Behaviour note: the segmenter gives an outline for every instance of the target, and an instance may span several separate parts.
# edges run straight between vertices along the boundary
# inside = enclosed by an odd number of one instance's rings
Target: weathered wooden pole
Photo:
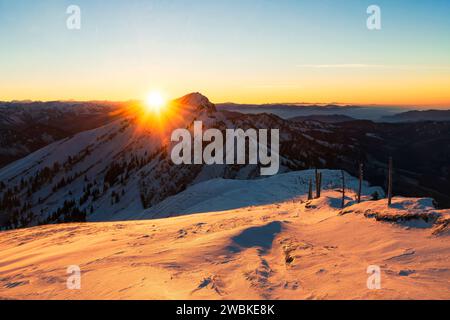
[[[388,181],[388,206],[391,206],[392,202],[393,184],[392,185],[393,171],[393,161],[392,157],[389,157],[389,162]]]
[[[345,206],[345,175],[343,170],[341,170],[342,178],[342,202],[341,206],[343,210]]]
[[[360,203],[361,201],[362,186],[363,178],[363,165],[361,162],[359,165],[359,184],[358,193],[357,202]]]
[[[315,174],[316,192],[316,198],[320,198],[321,196],[321,190],[322,178],[322,174],[320,171],[319,173],[317,169],[315,170]]]
[[[309,182],[308,198],[308,200],[312,200],[313,198],[313,193],[312,180],[310,177]]]

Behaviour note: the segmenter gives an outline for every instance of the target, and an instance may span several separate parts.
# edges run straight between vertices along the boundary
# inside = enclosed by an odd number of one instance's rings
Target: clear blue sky
[[[202,91],[216,102],[230,100],[241,102],[312,101],[362,102],[412,104],[444,104],[450,101],[450,94],[441,90],[450,84],[450,0],[419,1],[391,0],[327,0],[323,1],[201,0],[182,1],[178,0],[63,0],[0,0],[0,99],[106,99],[119,100],[142,97],[149,90],[160,89],[174,96],[191,91]],[[380,5],[382,12],[382,31],[369,31],[366,27],[366,8],[371,4]],[[66,29],[66,8],[72,4],[79,5],[82,11],[82,28],[78,32]],[[398,83],[395,91],[391,85]]]

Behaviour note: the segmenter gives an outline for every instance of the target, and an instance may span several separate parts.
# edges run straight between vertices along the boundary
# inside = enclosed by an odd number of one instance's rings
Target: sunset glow
[[[178,319],[278,318],[329,309],[308,301],[450,301],[450,0],[244,0],[38,0],[0,0],[0,298],[15,315],[23,309],[16,304],[33,300],[33,312],[40,301],[103,301],[97,309],[102,314],[115,301],[145,301],[143,312]],[[400,312],[417,314],[411,307],[436,313],[436,308],[409,302]],[[333,309],[348,315],[348,305],[333,305]],[[43,313],[57,312],[42,303]],[[83,317],[85,309],[81,308],[73,308]],[[121,308],[126,317],[131,309]]]
[[[167,103],[165,99],[161,93],[156,91],[154,91],[149,94],[147,98],[146,103],[147,110],[153,113],[160,113],[164,110],[167,105]]]
[[[115,1],[106,9],[100,1],[81,0],[76,3],[83,9],[83,22],[80,30],[67,30],[65,22],[65,8],[51,1],[23,2],[0,0],[0,37],[8,48],[0,51],[0,101],[19,100],[102,100],[121,101],[145,99],[149,84],[165,88],[174,97],[190,92],[201,91],[214,102],[259,103],[291,102],[390,105],[409,105],[417,107],[450,107],[450,47],[448,39],[450,24],[448,17],[450,2],[396,1],[381,0],[376,3],[389,14],[383,21],[383,28],[377,32],[366,29],[367,4],[357,0],[322,2],[308,1],[262,2],[257,0],[216,2],[203,0],[195,1],[186,6],[182,1],[176,0],[172,3],[137,0],[130,7],[127,2]],[[159,111],[162,105],[160,97],[150,97],[149,110]]]

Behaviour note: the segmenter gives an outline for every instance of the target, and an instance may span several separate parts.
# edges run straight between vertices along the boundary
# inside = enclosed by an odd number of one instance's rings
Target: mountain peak
[[[214,104],[210,102],[208,98],[200,93],[199,92],[195,92],[186,95],[182,97],[175,100],[175,102],[179,104],[184,106],[188,106],[191,108],[198,110],[206,110],[214,112],[216,111],[216,108]]]

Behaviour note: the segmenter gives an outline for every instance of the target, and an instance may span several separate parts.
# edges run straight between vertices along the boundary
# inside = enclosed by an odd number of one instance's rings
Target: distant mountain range
[[[217,105],[218,110],[225,110],[239,112],[248,114],[271,113],[285,119],[297,117],[316,116],[325,116],[342,115],[361,120],[369,120],[376,121],[381,119],[382,117],[394,115],[405,111],[405,108],[393,107],[368,107],[345,105],[338,105],[332,104],[326,105],[304,104],[271,104],[255,105],[243,104],[226,103]]]
[[[450,121],[450,110],[426,110],[422,111],[415,110],[409,111],[390,116],[383,116],[380,121],[387,122],[410,122],[433,121]]]
[[[349,116],[336,114],[337,115],[317,115],[303,116],[299,116],[289,119],[292,121],[317,121],[327,123],[337,123],[350,121],[354,121],[355,119]]]
[[[432,121],[450,121],[450,110],[429,110],[425,111],[415,110],[411,107],[366,106],[337,105],[333,104],[325,105],[303,104],[269,104],[255,105],[243,104],[226,103],[217,105],[218,110],[224,110],[250,114],[267,113],[271,113],[286,119],[309,120],[314,120],[326,122],[334,122],[333,117],[340,122],[337,116],[345,116],[355,120],[369,120],[377,122],[409,122]]]

